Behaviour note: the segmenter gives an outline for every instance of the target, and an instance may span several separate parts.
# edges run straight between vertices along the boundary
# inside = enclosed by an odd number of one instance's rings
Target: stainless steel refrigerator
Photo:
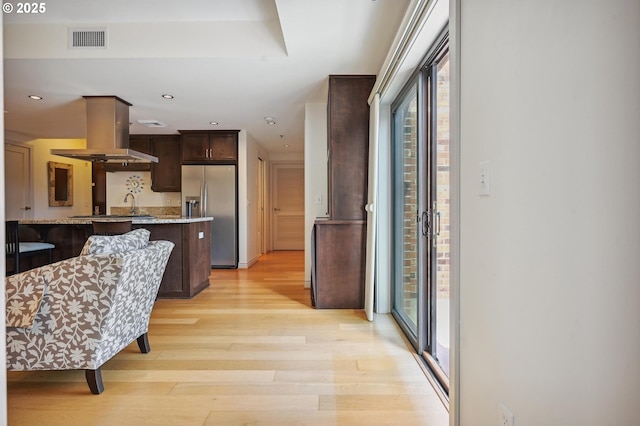
[[[182,215],[187,216],[187,206],[190,200],[198,200],[198,205],[192,208],[191,215],[199,217],[211,216],[215,219],[211,223],[211,268],[237,268],[238,262],[237,192],[237,173],[235,165],[184,165],[182,169]]]

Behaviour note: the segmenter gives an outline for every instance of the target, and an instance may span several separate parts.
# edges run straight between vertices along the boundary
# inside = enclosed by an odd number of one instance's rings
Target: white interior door
[[[273,195],[272,210],[273,232],[273,250],[304,250],[304,168],[302,164],[273,164]]]
[[[10,220],[28,219],[32,217],[31,171],[31,153],[30,148],[22,146],[9,144],[5,144],[5,219]]]

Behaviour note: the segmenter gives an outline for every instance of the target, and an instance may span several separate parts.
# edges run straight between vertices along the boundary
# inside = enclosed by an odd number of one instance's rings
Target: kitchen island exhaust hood
[[[86,125],[87,129],[86,140],[87,149],[51,149],[50,154],[89,161],[126,163],[131,162],[143,163],[158,162],[157,157],[137,151],[129,149],[129,108],[131,104],[115,96],[85,96],[86,106]]]

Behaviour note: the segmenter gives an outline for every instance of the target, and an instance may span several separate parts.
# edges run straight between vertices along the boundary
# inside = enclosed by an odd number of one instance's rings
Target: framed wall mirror
[[[49,206],[73,206],[73,166],[74,165],[49,161],[48,164],[48,184]]]

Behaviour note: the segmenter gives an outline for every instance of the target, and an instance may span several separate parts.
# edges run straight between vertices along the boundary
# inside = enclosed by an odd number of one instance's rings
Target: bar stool
[[[19,225],[17,220],[6,221],[6,259],[14,262],[7,262],[6,275],[15,274],[21,272],[20,263],[21,257],[34,256],[45,253],[48,253],[48,263],[52,263],[52,252],[56,245],[50,243],[30,241],[31,242],[20,242],[19,233]]]
[[[92,221],[93,235],[118,235],[126,233],[132,230],[132,220],[124,220],[122,221]]]

